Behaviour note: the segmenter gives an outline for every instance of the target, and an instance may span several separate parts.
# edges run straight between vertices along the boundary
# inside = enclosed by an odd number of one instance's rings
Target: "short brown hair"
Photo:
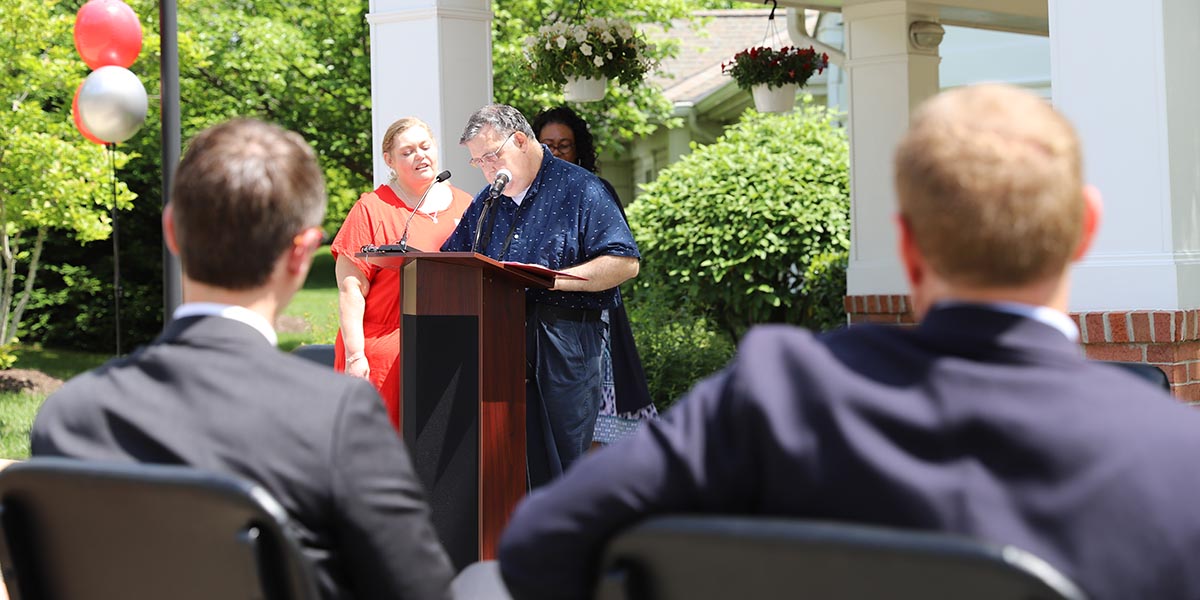
[[[901,217],[907,222],[916,244],[934,271],[951,283],[990,287],[1023,285],[1063,273],[1072,260],[1083,231],[1084,208],[1081,154],[1075,130],[1048,102],[1028,92],[1004,85],[979,85],[947,91],[924,103],[913,115],[910,128],[895,153],[895,179]]]
[[[170,197],[176,235],[183,270],[192,280],[227,289],[242,290],[257,287],[266,282],[277,260],[303,229],[322,224],[326,206],[324,180],[313,150],[299,135],[274,125],[251,119],[238,119],[211,127],[194,137],[178,168]]]

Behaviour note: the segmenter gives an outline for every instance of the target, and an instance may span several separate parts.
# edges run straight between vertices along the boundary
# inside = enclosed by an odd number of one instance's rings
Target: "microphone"
[[[500,196],[506,186],[511,181],[512,173],[508,170],[503,168],[498,170],[494,181],[491,185],[489,194],[491,199],[494,199]]]
[[[397,243],[400,252],[408,252],[407,241],[409,230],[409,226],[417,211],[421,207],[427,196],[436,184],[448,180],[451,176],[450,170],[444,170],[436,176],[433,182],[422,195],[406,221],[404,226],[402,235],[400,239]]]

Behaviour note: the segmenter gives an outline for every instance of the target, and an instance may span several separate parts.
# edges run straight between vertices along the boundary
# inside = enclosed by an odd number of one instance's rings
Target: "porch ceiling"
[[[926,0],[922,4],[934,10],[943,24],[1014,32],[1044,36],[1048,35],[1048,0]],[[777,0],[780,6],[839,12],[844,6],[857,4],[862,0]]]

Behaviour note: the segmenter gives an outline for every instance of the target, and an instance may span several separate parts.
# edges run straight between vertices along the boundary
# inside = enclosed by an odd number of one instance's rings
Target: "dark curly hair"
[[[575,148],[578,164],[590,172],[597,173],[596,155],[594,141],[586,122],[570,108],[565,106],[559,106],[542,112],[536,116],[532,124],[533,130],[536,136],[540,136],[541,131],[546,125],[555,123],[563,125],[571,129],[575,138]]]

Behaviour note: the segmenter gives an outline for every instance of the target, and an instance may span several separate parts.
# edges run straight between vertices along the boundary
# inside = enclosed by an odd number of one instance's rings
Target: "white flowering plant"
[[[655,64],[647,55],[650,46],[626,20],[596,17],[581,23],[558,22],[540,27],[537,35],[526,38],[526,57],[536,80],[564,84],[570,78],[600,78],[620,79],[625,84],[639,82]]]

